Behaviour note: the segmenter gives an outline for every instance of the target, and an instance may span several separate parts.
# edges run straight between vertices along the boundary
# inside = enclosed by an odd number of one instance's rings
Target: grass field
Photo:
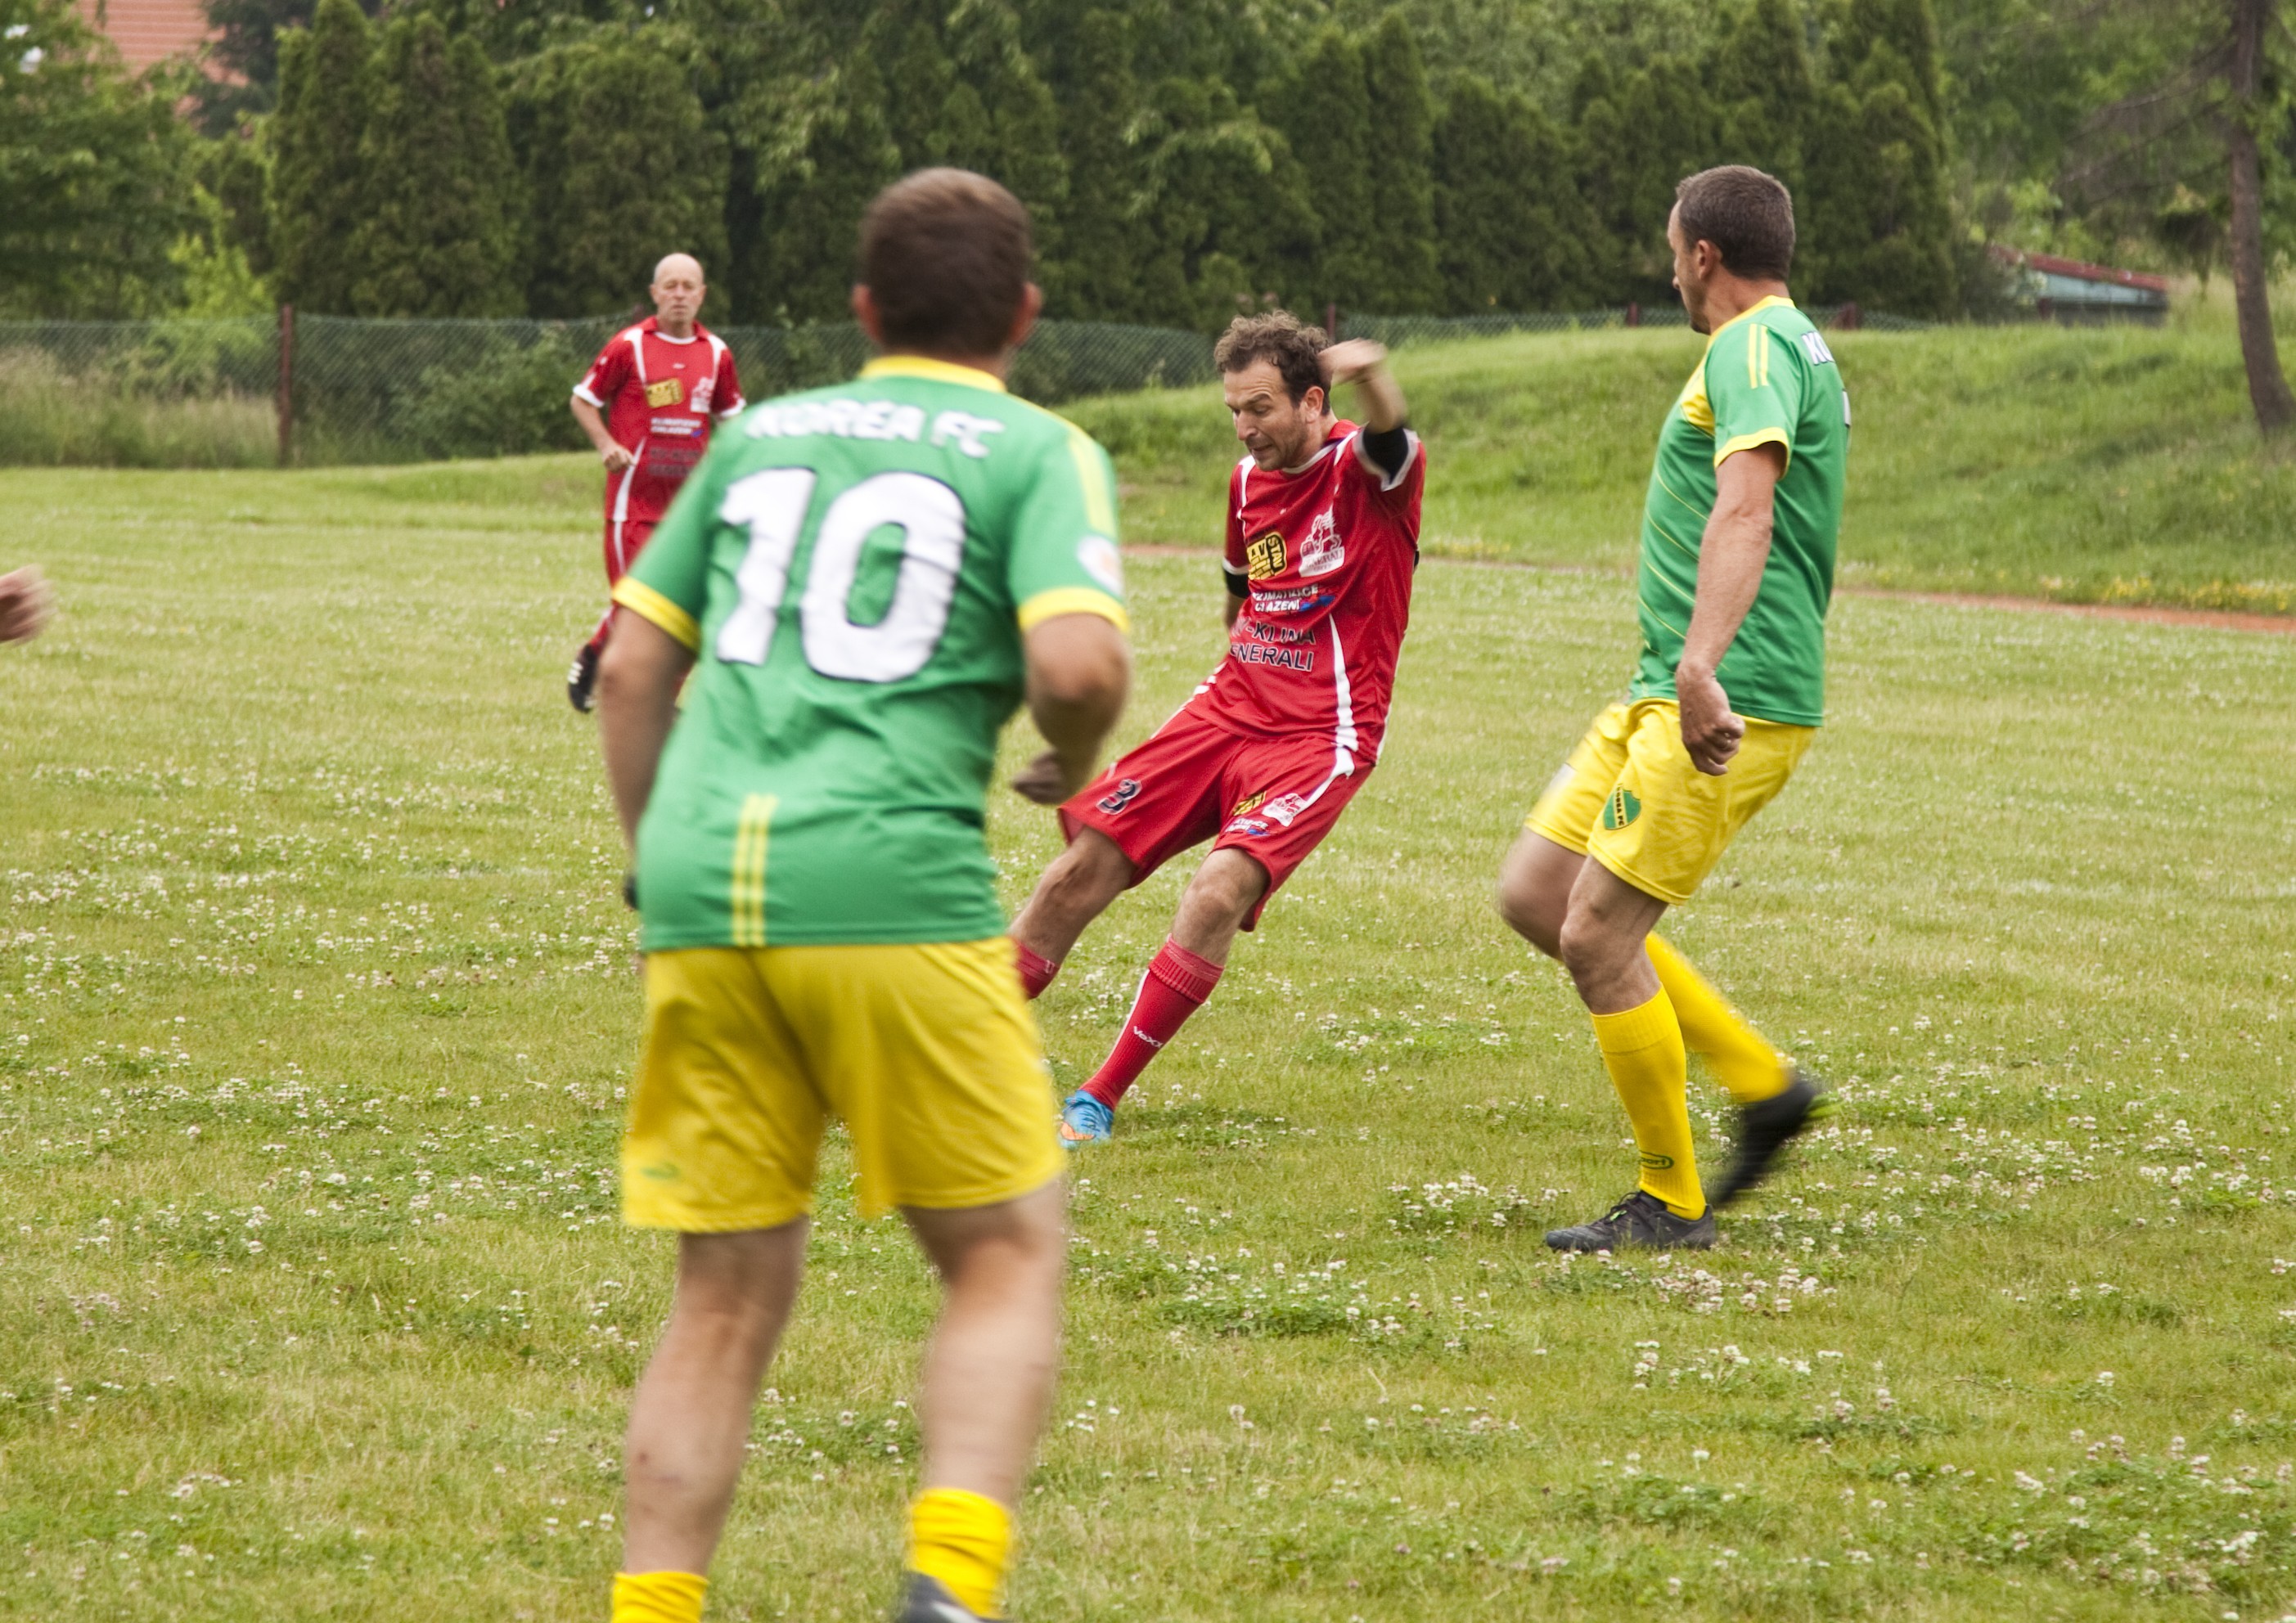
[[[1486,896],[1521,810],[1628,666],[1630,600],[1620,578],[1429,563],[1385,763],[1120,1120],[1119,1142],[1080,1165],[1069,1370],[1025,1512],[1021,1619],[2258,1619],[2295,1611],[2296,1221],[2290,1085],[2296,973],[2296,640],[1849,598],[1835,614],[1833,726],[1674,932],[1780,1041],[1839,1084],[1849,1108],[1710,1256],[1562,1264],[1538,1240],[1627,1187],[1623,1126],[1568,988],[1499,928]],[[592,474],[568,461],[373,474],[0,476],[20,535],[62,583],[66,614],[41,643],[0,652],[0,1191],[12,1287],[0,1300],[0,1614],[129,1619],[596,1619],[617,1553],[618,1440],[628,1389],[666,1307],[669,1244],[616,1224],[612,1153],[639,1010],[592,730],[558,694],[566,654],[595,609]],[[887,1601],[917,1437],[906,1400],[931,1293],[897,1226],[857,1223],[835,1152],[805,1301],[758,1422],[711,1615],[861,1620]],[[1095,1064],[1177,894],[1168,873],[1091,932],[1043,1008],[1062,1078]],[[1217,655],[1216,582],[1198,561],[1136,561],[1143,659],[1130,742]],[[1013,898],[1054,848],[1049,820],[998,790],[992,828]],[[1653,383],[1680,358],[1647,340]]]
[[[2296,461],[2259,448],[2233,334],[2203,310],[2175,329],[1951,328],[1909,333],[1830,334],[1855,408],[1841,578],[1856,586],[2296,611]],[[1655,429],[1698,357],[1701,339],[1679,329],[1525,337],[1403,352],[1398,365],[1431,453],[1425,539],[1439,553],[1608,570],[1630,568]],[[1234,460],[1214,389],[1084,402],[1066,409],[1112,447],[1130,493],[1126,518],[1134,538],[1204,545],[1218,537],[1223,472]]]

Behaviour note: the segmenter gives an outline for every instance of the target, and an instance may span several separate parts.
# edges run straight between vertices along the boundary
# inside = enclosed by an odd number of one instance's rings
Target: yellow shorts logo
[[[683,380],[673,378],[645,385],[645,397],[649,408],[659,409],[681,404],[685,398]]]
[[[1267,800],[1268,792],[1264,790],[1249,794],[1237,802],[1231,813],[1230,816],[1242,816],[1256,809]]]
[[[1613,790],[1604,805],[1601,820],[1603,829],[1613,831],[1621,829],[1632,824],[1639,815],[1643,805],[1631,791],[1620,787]]]

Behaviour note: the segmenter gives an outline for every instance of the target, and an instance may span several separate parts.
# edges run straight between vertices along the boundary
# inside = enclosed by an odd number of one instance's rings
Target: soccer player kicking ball
[[[606,469],[604,561],[610,589],[627,573],[705,451],[715,422],[736,416],[744,407],[731,349],[697,321],[707,291],[701,266],[692,256],[674,252],[658,263],[649,291],[658,314],[614,335],[572,391],[570,409]],[[573,661],[568,676],[568,700],[578,712],[591,709],[599,658],[614,616],[611,606]]]
[[[1069,846],[1046,871],[1013,928],[1023,982],[1032,998],[1043,991],[1086,927],[1121,892],[1208,837],[1214,847],[1185,890],[1169,939],[1152,959],[1117,1043],[1094,1078],[1063,1102],[1061,1136],[1070,1146],[1108,1139],[1118,1101],[1218,983],[1237,930],[1253,929],[1271,894],[1327,835],[1374,765],[1382,742],[1417,553],[1424,459],[1381,346],[1361,340],[1329,346],[1322,331],[1281,312],[1235,319],[1215,348],[1226,406],[1247,453],[1229,480],[1225,561],[1231,644],[1225,659],[1157,733],[1060,808]],[[1054,805],[1068,791],[1048,755],[1013,783],[1029,799]],[[1327,398],[1332,384],[1357,386],[1364,411],[1361,425],[1334,417]]]
[[[1665,941],[1650,932],[1669,905],[1687,902],[1739,829],[1784,787],[1823,719],[1824,621],[1833,576],[1849,428],[1849,400],[1826,342],[1787,295],[1795,227],[1787,188],[1761,171],[1732,165],[1682,181],[1669,226],[1677,284],[1694,330],[1710,335],[1705,354],[1666,418],[1646,499],[1637,574],[1641,655],[1627,699],[1601,714],[1533,808],[1502,870],[1500,909],[1517,931],[1566,966],[1590,1012],[1605,1066],[1630,1119],[1642,1165],[1638,1188],[1596,1220],[1547,1234],[1547,1244],[1563,1251],[1711,1246],[1716,1226],[1695,1168],[1685,1094],[1686,1049],[1702,1054],[1739,1105],[1735,1158],[1712,1198],[1721,1206],[1754,1186],[1821,1109],[1821,1086],[1776,1052]]]
[[[649,1016],[621,1160],[626,1220],[682,1234],[673,1315],[634,1399],[626,1451],[625,1570],[615,1579],[614,1623],[694,1623],[743,1457],[754,1398],[797,1294],[821,1135],[832,1113],[849,1128],[865,1215],[898,1207],[939,1273],[946,1298],[922,1373],[923,1489],[912,1505],[902,1623],[961,1623],[997,1613],[1020,1482],[1032,1458],[1055,1369],[1065,1239],[1062,1172],[1040,1040],[1020,989],[981,828],[999,728],[1023,697],[1050,747],[1042,775],[1066,790],[1086,783],[1128,684],[1111,464],[1080,430],[1008,396],[1001,379],[1037,312],[1027,214],[1005,189],[973,173],[934,168],[882,193],[864,217],[855,314],[883,353],[849,383],[762,404],[724,434],[615,596],[620,613],[600,671],[601,740],[625,832],[634,840]]]

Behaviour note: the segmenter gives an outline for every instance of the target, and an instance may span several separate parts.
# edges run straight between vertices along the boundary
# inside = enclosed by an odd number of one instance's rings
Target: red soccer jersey
[[[1424,458],[1417,436],[1407,433],[1405,465],[1391,478],[1364,456],[1357,425],[1341,421],[1310,463],[1293,473],[1262,471],[1247,455],[1231,476],[1224,568],[1250,594],[1234,626],[1229,653],[1184,708],[1231,732],[1252,738],[1323,734],[1349,757],[1374,763],[1382,741],[1417,556]]]
[[[660,520],[706,447],[714,419],[730,418],[743,408],[732,354],[724,341],[697,324],[692,337],[681,340],[662,334],[651,316],[611,339],[572,394],[605,413],[609,434],[637,457],[631,468],[609,477],[605,492],[609,521],[649,526]]]

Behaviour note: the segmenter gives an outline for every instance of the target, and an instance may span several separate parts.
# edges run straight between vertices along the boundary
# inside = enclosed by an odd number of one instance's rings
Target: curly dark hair
[[[1287,311],[1275,311],[1235,317],[1218,340],[1214,351],[1215,366],[1224,374],[1235,373],[1262,359],[1275,366],[1294,405],[1301,401],[1309,388],[1326,389],[1320,357],[1331,341],[1323,328],[1303,322]]]

